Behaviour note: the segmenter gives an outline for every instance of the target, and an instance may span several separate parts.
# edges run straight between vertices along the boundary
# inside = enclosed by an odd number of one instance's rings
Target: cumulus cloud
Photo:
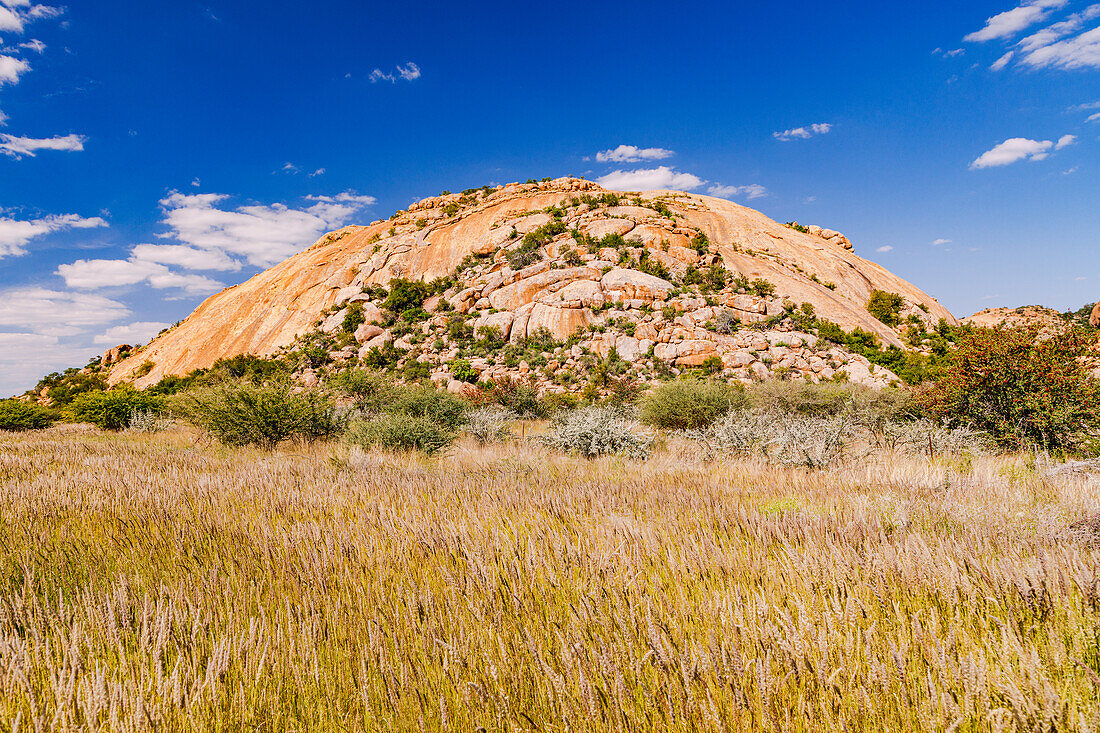
[[[876,249],[877,252],[884,253],[892,251],[894,247],[890,245],[883,245]]]
[[[1055,147],[1055,143],[1051,141],[1040,141],[1023,138],[1011,138],[997,145],[980,156],[970,164],[970,169],[979,169],[1009,165],[1021,160],[1029,160],[1036,161],[1045,159],[1048,155],[1050,150]],[[1073,142],[1073,136],[1065,136],[1059,142],[1060,148]],[[1067,142],[1063,142],[1067,137],[1071,139]]]
[[[18,287],[0,291],[0,326],[18,327],[36,333],[57,336],[73,335],[87,327],[103,325],[129,316],[131,311],[122,303],[100,295],[52,290],[39,287]]]
[[[224,203],[230,196],[223,194],[185,194],[173,191],[160,202],[164,215],[163,221],[172,231],[167,235],[183,244],[202,250],[220,252],[257,267],[267,267],[277,263],[308,246],[326,232],[345,225],[365,208],[375,203],[375,198],[348,191],[334,196],[318,196],[306,197],[312,204],[303,208],[292,208],[284,204],[225,207]]]
[[[220,250],[201,249],[186,245],[158,244],[137,244],[131,251],[131,258],[140,261],[179,266],[191,270],[203,270],[236,271],[241,269],[242,265],[239,261],[233,259]]]
[[[20,76],[30,70],[30,66],[25,60],[5,55],[0,55],[0,86],[7,84],[14,84],[18,83]]]
[[[789,141],[797,139],[808,139],[816,135],[821,135],[830,132],[833,126],[832,123],[816,123],[811,125],[773,132],[773,136],[776,140],[783,141]]]
[[[122,303],[99,295],[67,292],[35,287],[19,287],[0,291],[0,327],[18,329],[14,332],[0,332],[0,395],[20,392],[33,384],[42,374],[85,362],[99,351],[98,347],[74,345],[60,341],[62,337],[76,336],[93,327],[97,328],[129,316],[131,311]]]
[[[0,152],[18,159],[24,156],[35,157],[38,151],[43,150],[78,152],[83,150],[86,137],[74,134],[43,139],[24,137],[19,137],[8,134],[0,134]]]
[[[1086,122],[1100,121],[1100,112],[1090,115],[1086,120]]]
[[[31,5],[30,1],[18,0],[3,0],[0,4],[0,31],[5,32],[23,33],[27,24],[37,19],[57,17],[64,11],[53,6],[39,5]]]
[[[948,238],[937,238],[931,243],[933,246],[937,246],[950,243],[953,241]]]
[[[1031,0],[1014,9],[1003,12],[988,18],[984,26],[979,30],[965,36],[964,40],[970,42],[982,42],[1011,36],[1029,27],[1046,19],[1052,11],[1060,8],[1066,5],[1067,0]]]
[[[171,324],[152,321],[138,321],[132,323],[109,328],[103,333],[94,337],[93,342],[97,344],[111,346],[125,343],[130,344],[137,344],[146,342]]]
[[[705,181],[692,174],[684,172],[679,172],[667,166],[661,166],[651,169],[616,170],[595,180],[600,185],[611,190],[693,190],[703,185]]]
[[[613,162],[624,163],[664,159],[674,155],[674,151],[656,147],[648,148],[641,148],[630,145],[622,144],[615,148],[601,151],[596,154],[596,160],[600,162]]]
[[[195,272],[183,273],[174,268],[195,271],[236,271],[247,265],[266,267],[277,263],[308,246],[325,232],[342,226],[366,207],[375,203],[375,198],[348,191],[332,196],[310,196],[304,208],[294,208],[281,204],[226,207],[229,196],[222,194],[188,194],[172,191],[161,202],[163,221],[170,228],[163,238],[175,239],[176,243],[146,243],[135,245],[125,259],[81,259],[58,267],[56,271],[71,289],[84,290],[142,285],[156,289],[173,289],[188,295],[205,295],[223,288],[223,283]]]
[[[1074,144],[1077,138],[1074,135],[1068,134],[1061,137],[1056,143],[1054,149],[1059,150]]]
[[[99,217],[86,218],[73,214],[52,215],[32,220],[19,220],[11,218],[0,218],[0,257],[23,255],[27,252],[25,246],[33,239],[52,233],[70,229],[88,229],[108,226],[107,222]]]
[[[720,198],[731,199],[736,197],[743,196],[751,200],[767,196],[768,192],[764,186],[757,184],[750,184],[741,186],[714,184],[707,189],[708,194]]]
[[[209,294],[224,287],[221,283],[197,274],[183,274],[172,271],[163,264],[131,258],[127,260],[115,259],[82,259],[69,264],[61,264],[55,272],[64,279],[68,287],[80,290],[91,290],[109,287],[118,287],[144,283],[155,289],[179,289],[189,295]]]
[[[421,71],[419,67],[416,63],[409,61],[403,66],[397,65],[392,72],[384,72],[378,68],[373,69],[368,78],[372,84],[380,81],[386,81],[394,84],[398,79],[410,82],[417,79],[421,76]]]

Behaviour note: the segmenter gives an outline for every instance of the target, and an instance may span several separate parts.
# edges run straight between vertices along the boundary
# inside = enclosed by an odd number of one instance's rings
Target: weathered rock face
[[[808,302],[816,315],[849,330],[859,328],[875,333],[884,344],[903,346],[898,333],[868,314],[865,305],[873,289],[895,292],[904,298],[903,318],[913,316],[929,326],[954,317],[933,298],[878,265],[855,255],[843,234],[814,227],[803,233],[735,203],[702,195],[657,191],[621,195],[617,202],[591,181],[566,178],[537,184],[519,184],[427,199],[385,221],[341,229],[273,268],[207,299],[184,321],[111,369],[110,381],[130,380],[141,365],[151,361],[153,369],[134,381],[141,387],[243,352],[269,356],[315,328],[330,332],[342,323],[345,304],[360,301],[368,317],[354,334],[359,354],[388,341],[410,343],[371,323],[379,314],[364,288],[400,277],[428,280],[457,273],[457,284],[429,303],[432,311],[445,299],[451,313],[470,317],[470,327],[492,326],[514,344],[544,328],[559,340],[586,330],[585,348],[641,357],[648,353],[681,366],[693,366],[714,355],[737,376],[750,377],[777,369],[828,378],[843,368],[854,381],[882,382],[888,378],[870,366],[808,346],[804,336],[797,347],[758,348],[762,330],[738,332],[739,325],[778,325],[791,309]],[[534,263],[513,271],[509,257],[528,232],[543,232],[551,223],[561,232],[547,234]],[[700,289],[691,276],[723,268],[729,282]],[[442,373],[446,353],[416,356]],[[440,313],[425,325],[421,340],[446,320]]]
[[[1089,323],[1095,328],[1100,328],[1100,302],[1097,302],[1093,307],[1089,319]]]

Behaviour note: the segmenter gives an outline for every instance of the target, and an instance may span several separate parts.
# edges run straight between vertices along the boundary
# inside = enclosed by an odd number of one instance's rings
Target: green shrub
[[[512,270],[519,270],[542,260],[541,248],[548,244],[557,236],[566,231],[566,227],[561,221],[552,221],[526,234],[519,246],[508,253],[507,259]]]
[[[459,358],[451,361],[449,365],[452,375],[456,380],[468,383],[477,383],[479,376],[479,372],[473,368],[469,360],[464,358]]]
[[[664,429],[684,430],[704,427],[731,410],[743,408],[746,403],[745,390],[739,385],[732,385],[720,380],[707,380],[695,378],[682,378],[651,390],[642,400],[640,416],[643,422]]]
[[[20,431],[40,429],[47,427],[57,421],[60,417],[59,413],[33,402],[28,402],[12,399],[0,400],[0,430],[7,431]]]
[[[775,286],[767,280],[762,278],[756,278],[751,281],[750,286],[751,291],[756,295],[763,298],[767,298],[773,296],[775,292]]]
[[[888,326],[896,326],[900,321],[900,312],[904,305],[904,298],[899,294],[876,289],[872,291],[871,295],[866,305],[868,312],[877,319]]]
[[[392,379],[382,373],[366,369],[348,369],[335,375],[328,380],[327,386],[338,393],[352,398],[355,408],[365,413],[372,414],[380,412],[396,398],[398,390]]]
[[[941,378],[918,393],[918,401],[927,415],[950,424],[968,425],[987,432],[1003,447],[1018,448],[1037,446],[1052,450],[1072,450],[1095,449],[1094,438],[1100,428],[1100,381],[1089,373],[1096,356],[1097,332],[1076,328],[1040,335],[1037,327],[1023,329],[973,329],[963,334],[947,357],[947,366]]]
[[[389,292],[382,305],[385,309],[397,314],[401,314],[408,310],[420,308],[425,300],[432,294],[432,288],[428,283],[400,278],[394,278],[389,281]]]
[[[429,386],[413,386],[401,389],[397,396],[385,410],[389,413],[419,418],[423,417],[448,428],[457,428],[465,421],[466,402],[457,396],[446,391]]]
[[[389,413],[385,413],[368,420],[354,422],[348,432],[348,440],[354,444],[364,447],[377,446],[390,449],[411,450],[418,450],[430,455],[440,452],[452,445],[457,436],[454,430],[428,417]]]
[[[915,408],[911,391],[907,389],[888,389],[876,390],[861,385],[841,383],[782,382],[774,380],[749,386],[746,395],[749,407],[761,410],[771,414],[792,414],[810,417],[828,417],[840,415],[849,415],[862,424],[872,425],[887,421],[898,421],[908,418]]]
[[[365,316],[363,306],[361,302],[356,301],[348,305],[341,325],[341,329],[343,333],[353,334],[359,326],[365,322]]]
[[[43,378],[26,394],[37,397],[45,388],[47,400],[53,409],[63,409],[69,405],[75,397],[82,393],[109,389],[104,375],[99,373],[86,373],[75,368],[71,368],[62,373],[52,373]]]
[[[131,415],[136,411],[148,411],[159,412],[163,405],[163,398],[158,395],[140,391],[129,385],[120,385],[105,391],[86,392],[79,395],[69,405],[68,410],[75,421],[91,423],[104,430],[120,430],[128,427]]]
[[[311,442],[319,439],[333,437],[345,427],[344,419],[331,396],[319,390],[309,389],[296,393],[292,392],[294,385],[288,381],[275,381],[263,384],[240,381],[226,382],[177,396],[172,403],[172,409],[189,421],[205,430],[222,443],[233,446],[252,445],[270,448],[289,438],[301,438]]]

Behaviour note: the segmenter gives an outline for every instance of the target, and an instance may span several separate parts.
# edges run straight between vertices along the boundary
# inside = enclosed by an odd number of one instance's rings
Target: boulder
[[[649,302],[666,299],[669,293],[674,287],[671,283],[664,279],[635,270],[623,268],[615,268],[602,276],[601,283],[605,291],[614,291],[622,294],[621,299],[638,299]]]

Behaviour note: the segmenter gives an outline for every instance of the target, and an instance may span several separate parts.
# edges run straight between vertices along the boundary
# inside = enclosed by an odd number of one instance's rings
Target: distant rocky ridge
[[[901,319],[931,328],[942,319],[954,325],[956,319],[932,297],[878,265],[856,255],[846,237],[832,230],[779,224],[756,211],[722,199],[682,192],[654,191],[615,194],[581,178],[477,189],[425,199],[385,220],[331,232],[308,249],[242,283],[208,298],[187,319],[111,366],[109,380],[147,386],[168,375],[209,367],[218,359],[246,353],[270,356],[312,335],[339,334],[350,309],[363,309],[362,323],[332,347],[336,364],[349,363],[385,348],[425,365],[433,380],[455,388],[454,361],[463,350],[451,326],[462,319],[475,335],[485,327],[511,345],[548,334],[560,344],[545,353],[545,364],[509,363],[490,354],[466,360],[481,377],[526,376],[537,379],[543,391],[567,389],[554,374],[582,367],[587,355],[608,356],[613,349],[641,379],[653,379],[658,361],[677,370],[718,360],[727,377],[748,380],[782,375],[819,381],[840,376],[880,387],[896,379],[887,370],[798,330],[800,313],[811,312],[850,331],[857,328],[874,334],[882,344],[905,348],[900,332],[873,317],[865,308],[873,290],[899,294],[902,299]],[[453,276],[454,283],[424,303],[425,318],[404,334],[388,324],[377,289],[395,278],[430,280]]]

